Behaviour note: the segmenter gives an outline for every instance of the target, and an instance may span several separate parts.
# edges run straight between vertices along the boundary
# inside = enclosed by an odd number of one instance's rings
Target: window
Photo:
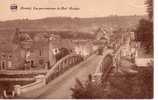
[[[55,53],[57,53],[57,49],[55,49]]]
[[[7,55],[2,55],[3,58],[7,57],[5,56]]]
[[[42,56],[42,50],[40,48],[40,56]]]
[[[8,59],[12,58],[11,54],[10,56],[9,54]]]

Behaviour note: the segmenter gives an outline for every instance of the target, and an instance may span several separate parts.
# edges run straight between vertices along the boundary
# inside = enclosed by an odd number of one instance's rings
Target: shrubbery
[[[78,99],[93,99],[97,98],[111,99],[117,99],[121,98],[121,99],[125,98],[142,99],[153,98],[153,71],[151,67],[150,68],[136,69],[140,72],[139,73],[134,75],[128,74],[123,74],[123,75],[119,73],[115,73],[113,76],[109,77],[107,81],[102,83],[105,83],[103,84],[100,82],[93,82],[90,74],[89,77],[87,81],[83,83],[78,79],[76,79],[76,84],[74,88],[71,88],[71,89],[73,92],[72,97]]]

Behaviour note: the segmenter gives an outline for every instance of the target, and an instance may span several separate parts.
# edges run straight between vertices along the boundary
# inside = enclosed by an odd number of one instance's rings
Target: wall
[[[44,75],[40,75],[35,77],[36,78],[36,82],[29,84],[23,86],[17,85],[14,86],[14,91],[16,95],[20,95],[20,94],[28,92],[42,87],[45,86],[45,80]]]

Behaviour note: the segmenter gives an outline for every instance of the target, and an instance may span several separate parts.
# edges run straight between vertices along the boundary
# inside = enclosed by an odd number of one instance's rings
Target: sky
[[[146,8],[144,5],[144,1],[146,0],[0,0],[0,21],[10,20],[17,19],[38,19],[48,17],[81,17],[85,18],[86,17],[103,17],[111,15],[119,15],[123,16],[130,15],[142,15],[146,14]],[[33,10],[33,7],[38,8],[59,8],[63,7],[68,8],[72,7],[74,8],[78,8],[80,9],[74,10],[67,9],[65,10],[47,9],[37,10]],[[13,4],[16,4],[18,7],[19,8],[15,11],[11,10],[9,6]],[[26,9],[22,9],[22,7],[25,8],[31,8],[31,10]]]

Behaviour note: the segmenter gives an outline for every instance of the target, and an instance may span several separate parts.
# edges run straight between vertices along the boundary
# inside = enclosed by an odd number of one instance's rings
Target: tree
[[[146,8],[147,6],[147,12],[150,20],[151,19],[152,21],[153,17],[153,0],[146,0],[145,2]]]
[[[135,32],[136,34],[136,40],[141,42],[141,43],[145,48],[147,52],[148,53],[152,53],[153,51],[153,0],[146,0],[145,2],[146,8],[147,6],[147,11],[149,19],[148,20],[146,19],[141,19],[139,22],[138,27],[137,27]]]
[[[16,31],[12,40],[13,43],[18,44],[20,41],[19,36],[19,32],[20,34],[19,28],[16,28]]]
[[[136,37],[138,41],[145,42],[146,41],[147,43],[147,41],[151,42],[153,38],[153,33],[152,35],[153,31],[153,26],[152,22],[149,21],[144,19],[141,19],[139,22],[139,24],[136,31],[137,35],[137,37]]]

